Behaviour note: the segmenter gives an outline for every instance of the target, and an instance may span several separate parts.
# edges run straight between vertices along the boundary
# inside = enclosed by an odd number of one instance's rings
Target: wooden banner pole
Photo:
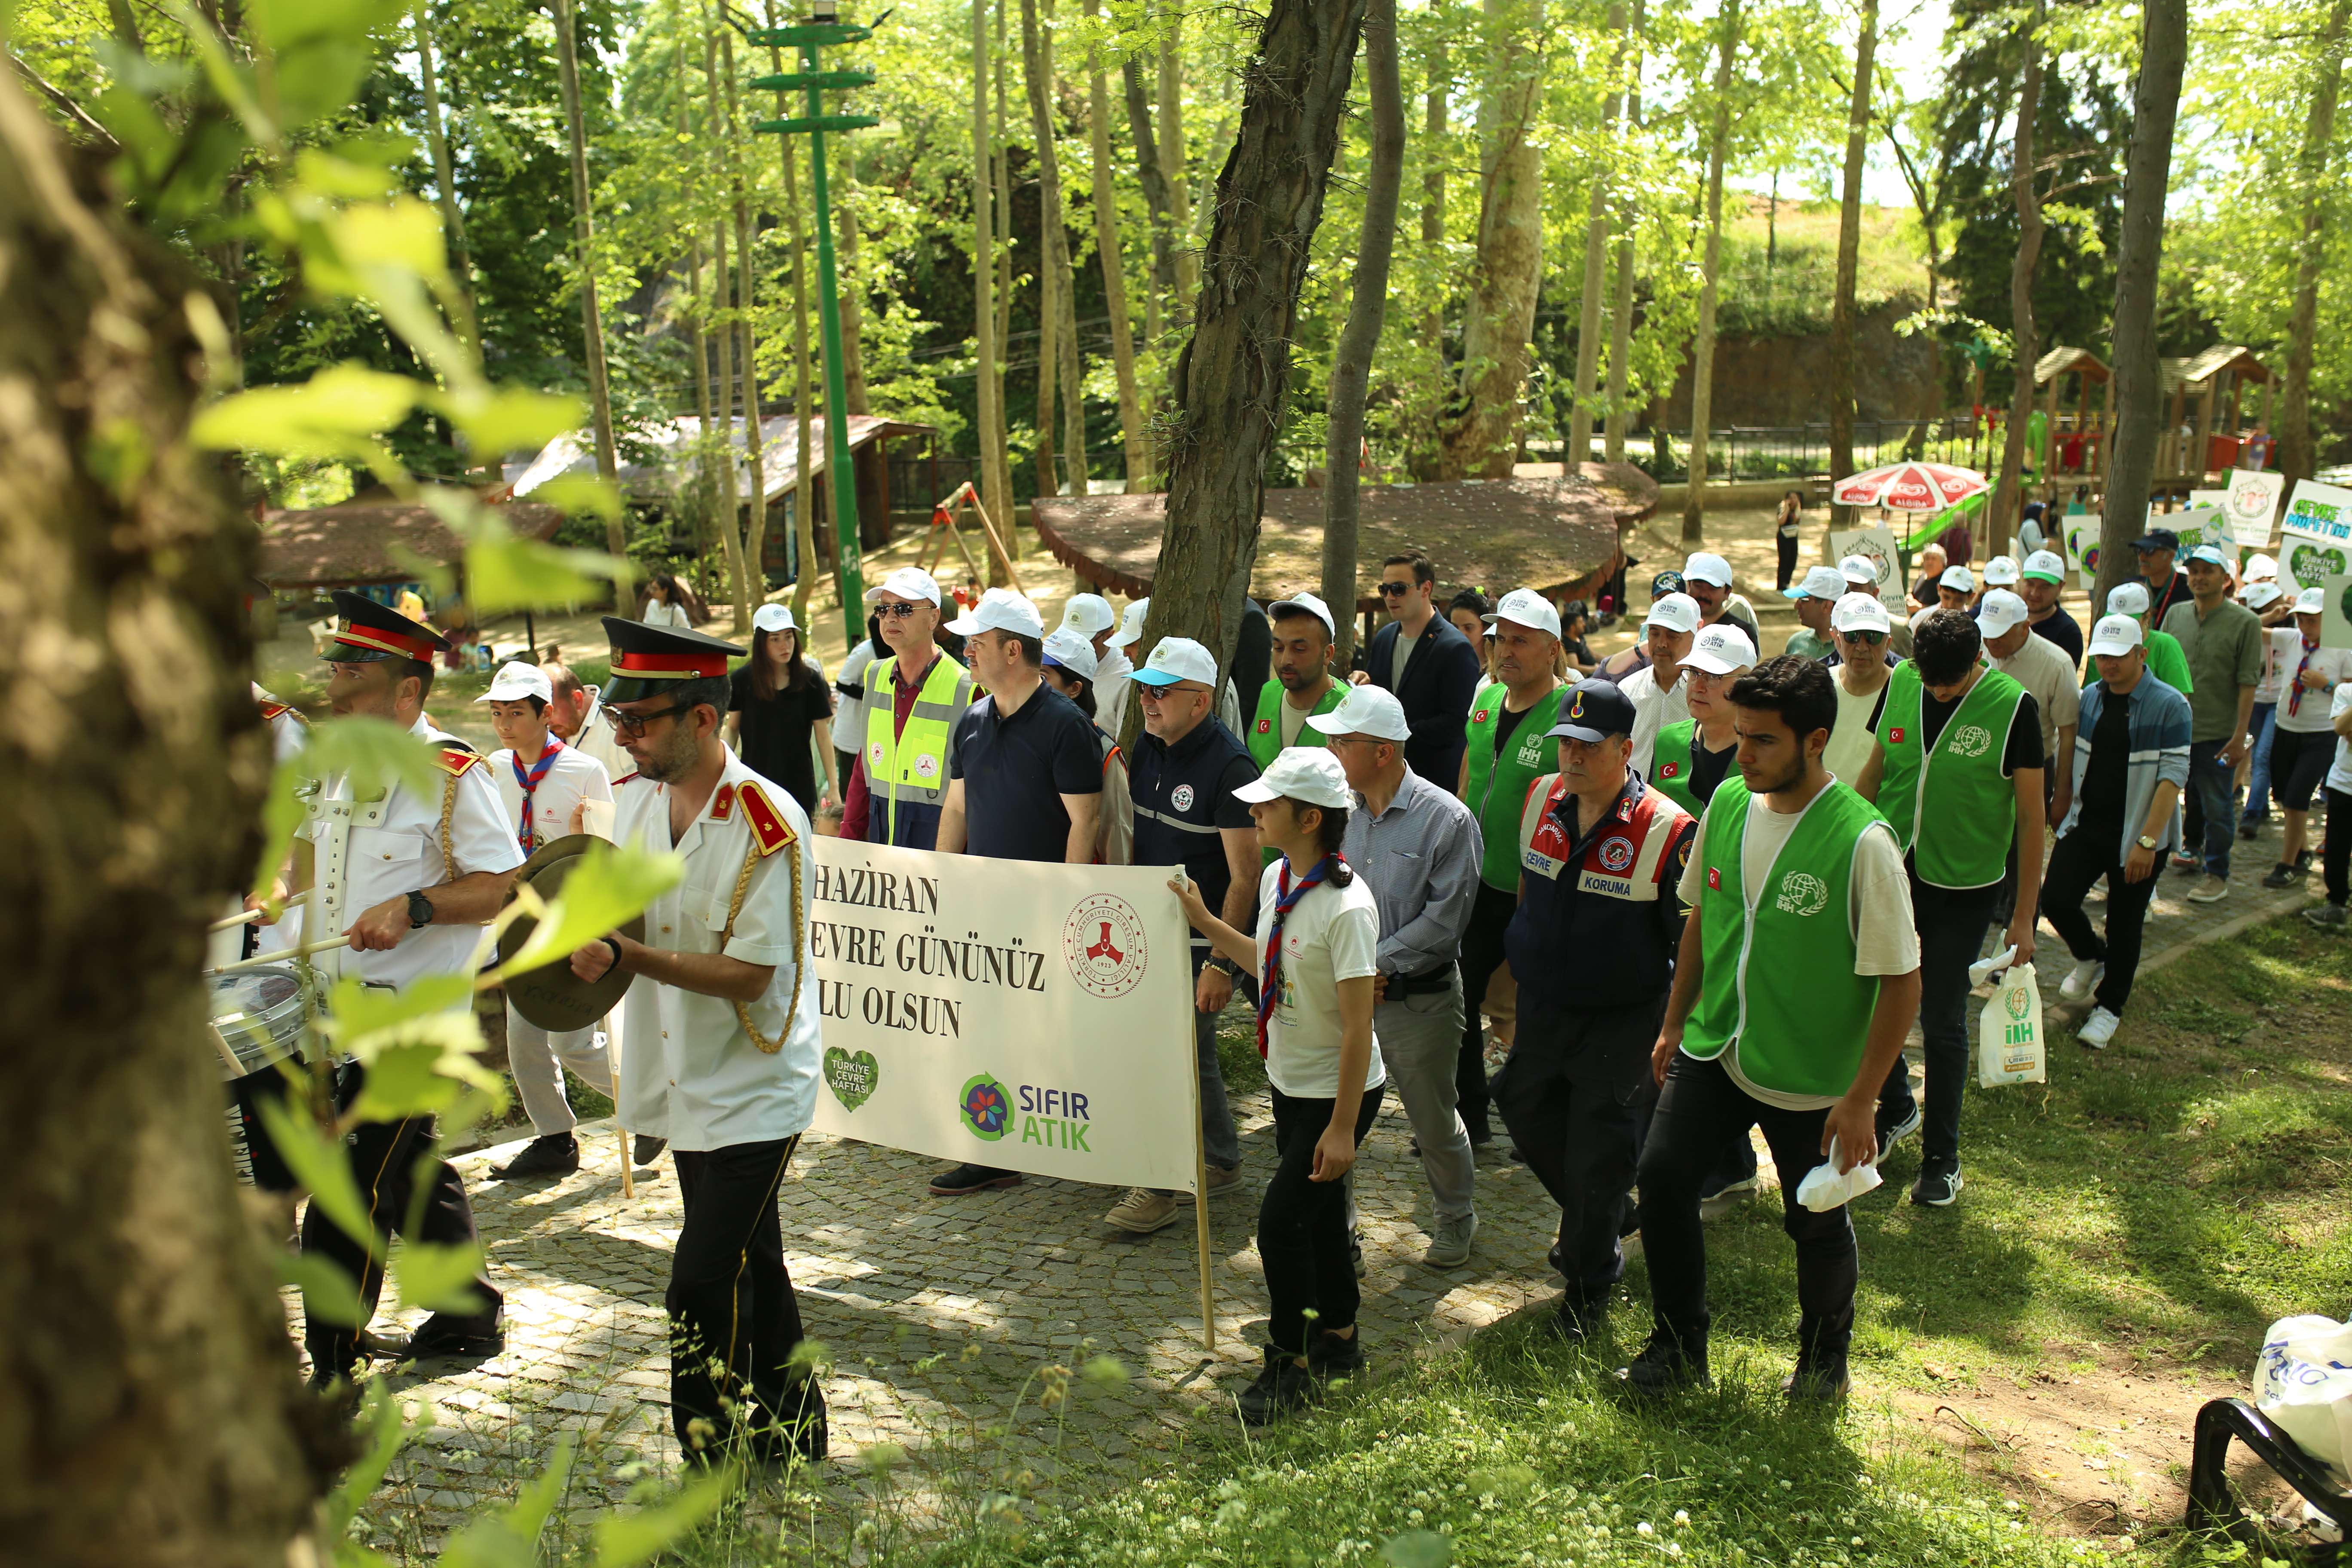
[[[1002,562],[1015,590],[1025,595],[1026,591],[1015,567],[986,510],[982,505],[976,493],[971,493],[971,486],[967,483],[967,501],[979,517],[991,547],[996,558]]]

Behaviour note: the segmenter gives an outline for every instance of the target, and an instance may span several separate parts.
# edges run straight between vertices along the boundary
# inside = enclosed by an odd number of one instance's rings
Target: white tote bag
[[[2268,1330],[2252,1380],[2256,1406],[2307,1455],[2331,1468],[2339,1479],[2345,1478],[2352,1453],[2352,1326],[2320,1315],[2303,1315],[2278,1321]]]
[[[2032,963],[2011,967],[1996,981],[1994,992],[1979,1016],[1978,1062],[1980,1088],[2046,1081],[2042,1005]]]

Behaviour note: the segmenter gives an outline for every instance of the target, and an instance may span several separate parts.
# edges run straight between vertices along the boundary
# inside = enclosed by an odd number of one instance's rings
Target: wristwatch
[[[434,906],[422,890],[413,890],[407,896],[407,906],[413,930],[432,924],[435,913]]]
[[[2137,847],[2146,850],[2154,851],[2159,847],[2159,840],[2154,837],[2143,834],[2136,841]]]
[[[1218,953],[1206,960],[1207,966],[1217,969],[1230,978],[1238,979],[1240,972],[1238,966],[1229,958]]]

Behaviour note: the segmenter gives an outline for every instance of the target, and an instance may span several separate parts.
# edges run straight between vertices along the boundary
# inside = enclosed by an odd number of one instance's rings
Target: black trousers
[[[2340,907],[2352,900],[2352,882],[2347,882],[2347,872],[2352,872],[2352,794],[2327,787],[2323,790],[2326,812],[2323,857],[2323,874],[2327,900]]]
[[[266,1102],[285,1103],[289,1084],[278,1063],[273,1064],[226,1084],[233,1156],[238,1165],[238,1175],[264,1192],[281,1193],[292,1191],[298,1184],[262,1121],[259,1107]]]
[[[1760,1124],[1778,1169],[1784,1207],[1784,1229],[1797,1247],[1801,1364],[1827,1368],[1843,1361],[1852,1337],[1859,1256],[1845,1206],[1817,1214],[1797,1203],[1796,1193],[1806,1173],[1824,1160],[1820,1149],[1828,1110],[1793,1111],[1765,1105],[1738,1087],[1719,1060],[1700,1061],[1677,1052],[1672,1062],[1639,1163],[1642,1230],[1650,1275],[1654,1327],[1695,1355],[1703,1352],[1711,1320],[1707,1300],[1705,1240],[1698,1210],[1701,1184],[1727,1141]]]
[[[1491,1082],[1495,1103],[1511,1137],[1561,1212],[1557,1246],[1550,1255],[1573,1300],[1589,1302],[1603,1300],[1623,1274],[1624,1260],[1619,1237],[1624,1203],[1634,1180],[1641,1144],[1642,1100],[1665,998],[1654,1002],[1582,1014],[1568,1020],[1536,1019],[1522,1012],[1511,1055]]]
[[[2059,838],[2053,847],[2042,889],[2039,914],[2054,929],[2075,960],[2105,962],[2105,973],[2095,993],[2095,1004],[2120,1016],[2131,991],[2140,953],[2147,908],[2165,868],[2160,857],[2147,877],[2137,882],[2127,880],[2123,868],[2113,861],[2117,840],[2111,826],[2095,826],[2087,830],[2080,827]],[[2108,889],[2104,935],[2095,931],[2083,905],[2085,894],[2104,876]]]
[[[791,1355],[805,1336],[793,1288],[784,1261],[777,1199],[782,1178],[799,1141],[794,1137],[701,1152],[673,1150],[685,1210],[665,1303],[670,1320],[672,1411],[677,1435],[688,1458],[709,1457],[737,1436],[746,1437],[759,1458],[824,1457],[827,1439],[823,1390],[807,1368],[792,1368]]]
[[[462,1181],[453,1166],[438,1157],[434,1120],[428,1117],[359,1124],[346,1142],[354,1177],[376,1234],[371,1249],[333,1224],[315,1200],[305,1208],[300,1235],[301,1251],[331,1259],[353,1279],[363,1309],[372,1316],[380,1299],[388,1239],[394,1232],[410,1240],[441,1246],[473,1244],[478,1233]],[[357,1363],[359,1328],[326,1324],[306,1312],[305,1344],[313,1361],[314,1374],[349,1375]],[[495,1332],[503,1298],[478,1271],[471,1284],[482,1305],[473,1314],[435,1313],[433,1324],[456,1332],[486,1335]],[[337,1110],[347,1110],[364,1084],[364,1070],[349,1063],[336,1072]]]
[[[1783,592],[1787,589],[1795,574],[1801,542],[1799,538],[1781,534],[1776,528],[1777,564],[1777,589]]]
[[[1489,1097],[1485,1061],[1485,1027],[1479,1008],[1495,972],[1506,965],[1505,935],[1518,904],[1515,893],[1499,890],[1481,881],[1468,924],[1462,938],[1460,963],[1464,986],[1465,1025],[1456,1076],[1457,1109],[1474,1142],[1484,1142],[1490,1139]]]
[[[1270,1303],[1269,1342],[1277,1353],[1306,1354],[1311,1332],[1344,1330],[1355,1324],[1360,1299],[1349,1247],[1345,1181],[1311,1181],[1315,1147],[1329,1125],[1335,1100],[1294,1098],[1272,1089],[1277,1163],[1263,1195],[1258,1223],[1258,1246]],[[1353,1132],[1359,1147],[1379,1112],[1388,1086],[1384,1083],[1363,1093]],[[1316,1314],[1310,1330],[1307,1313]]]

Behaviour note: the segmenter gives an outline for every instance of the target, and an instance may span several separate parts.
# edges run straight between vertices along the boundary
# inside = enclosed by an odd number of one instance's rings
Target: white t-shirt
[[[1310,716],[1308,710],[1298,708],[1289,700],[1286,691],[1277,701],[1277,732],[1284,749],[1301,744],[1301,735],[1307,727],[1307,721]],[[1320,743],[1321,732],[1316,731],[1313,739],[1306,743]]]
[[[2267,629],[2264,634],[2263,658],[2254,700],[2257,704],[2277,702],[2283,693],[2287,674],[2300,657],[2300,631],[2294,625],[2290,624]]]
[[[1872,754],[1876,740],[1870,722],[1889,689],[1884,680],[1875,689],[1858,695],[1848,690],[1838,670],[1832,671],[1838,696],[1838,716],[1823,754],[1824,765],[1832,775],[1851,785],[1858,781]]]
[[[1672,685],[1661,692],[1655,666],[1640,668],[1622,681],[1619,689],[1634,704],[1636,715],[1628,769],[1643,778],[1649,774],[1656,738],[1663,727],[1690,717],[1685,700],[1685,685],[1681,669],[1675,670]]]
[[[649,599],[640,619],[645,624],[671,626],[682,629],[690,629],[686,610],[682,605],[672,603],[660,603]]]
[[[568,743],[558,752],[532,795],[531,842],[521,843],[522,789],[515,774],[513,750],[502,750],[490,756],[488,765],[509,826],[525,853],[569,835],[572,809],[581,801],[610,801],[614,797],[604,764]]]
[[[2352,742],[2338,736],[2333,763],[2324,781],[2326,789],[2352,795]],[[2352,708],[2352,682],[2338,684],[2333,694],[2329,711],[2331,722]]]
[[[1919,966],[1919,947],[1903,857],[1891,830],[1881,821],[1865,829],[1855,849],[1850,896],[1856,950],[1853,972],[1858,975],[1906,975]],[[1769,808],[1763,796],[1750,795],[1742,854],[1743,886],[1761,886],[1803,813],[1782,814]],[[1836,1097],[1793,1094],[1758,1087],[1740,1073],[1736,1040],[1722,1055],[1727,1071],[1746,1093],[1764,1103],[1789,1110],[1818,1110],[1835,1104]],[[1706,892],[1705,855],[1695,854],[1685,867],[1677,895],[1695,911]],[[1708,828],[1703,824],[1699,832],[1702,845]]]
[[[2288,711],[2298,667],[2304,659],[2299,631],[2293,652],[2284,658],[2274,720],[2280,731],[2300,733],[2325,731],[2331,727],[2326,699],[2326,691],[2352,678],[2352,648],[2319,648],[2310,651],[2307,670],[2323,673],[2328,685],[2319,689],[2305,689],[2295,713]]]
[[[1377,905],[1360,873],[1344,889],[1325,882],[1308,892],[1284,921],[1280,986],[1267,1026],[1267,1070],[1274,1086],[1295,1099],[1336,1099],[1342,1030],[1336,987],[1338,981],[1375,975],[1380,932]],[[1262,872],[1256,931],[1264,933],[1273,926],[1280,859]],[[1375,1037],[1363,1086],[1367,1089],[1385,1082],[1385,1070]]]

